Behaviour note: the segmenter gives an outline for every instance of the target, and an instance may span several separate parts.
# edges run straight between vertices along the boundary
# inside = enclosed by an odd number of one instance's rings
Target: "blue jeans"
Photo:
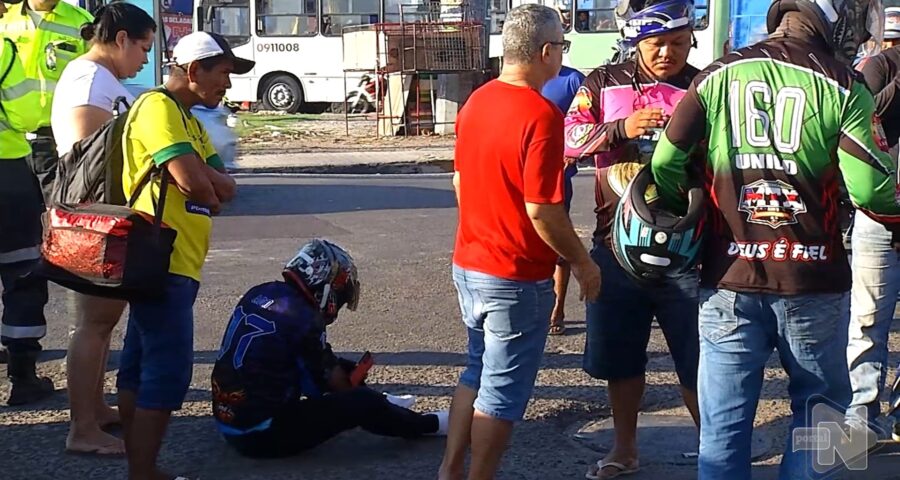
[[[853,284],[851,292],[851,312],[847,353],[853,395],[850,407],[866,407],[869,422],[873,421],[880,413],[879,399],[886,380],[888,356],[888,338],[900,288],[900,257],[891,246],[891,234],[884,227],[861,212],[856,212],[852,234],[852,258]],[[900,402],[900,394],[895,388],[891,395],[891,405],[894,409]]]
[[[481,413],[507,421],[517,421],[522,419],[531,396],[547,338],[549,321],[555,300],[552,279],[534,282],[513,281],[453,266],[453,274],[463,318],[468,334],[468,364],[460,378],[460,384],[478,391],[474,406]]]
[[[117,388],[137,393],[137,406],[144,409],[173,411],[180,409],[190,386],[193,364],[193,308],[200,284],[192,278],[171,274],[166,279],[165,298],[151,302],[131,302],[127,327],[117,380]]]
[[[698,467],[700,480],[751,480],[751,441],[754,419],[763,382],[765,364],[776,347],[782,364],[788,375],[793,418],[791,429],[808,426],[811,406],[825,401],[815,396],[826,397],[838,411],[844,411],[850,400],[850,384],[846,361],[847,329],[849,321],[849,297],[846,293],[787,296],[737,293],[733,291],[701,289],[699,322],[701,340],[698,386],[701,427]],[[803,479],[818,478],[812,469],[813,453],[809,451],[792,452],[789,438],[779,474],[780,479]]]

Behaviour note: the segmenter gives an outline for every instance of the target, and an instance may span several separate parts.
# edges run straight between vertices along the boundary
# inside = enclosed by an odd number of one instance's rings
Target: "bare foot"
[[[438,474],[438,480],[464,480],[464,472],[460,471],[452,472],[444,470],[443,465]]]
[[[183,479],[186,477],[175,476],[164,472],[156,468],[153,472],[143,472],[139,474],[132,472],[130,473],[129,478],[133,478],[137,480],[176,480],[180,478]]]
[[[101,429],[121,424],[119,412],[117,407],[110,406],[105,404],[97,410],[95,414],[99,425]]]
[[[124,442],[120,439],[104,432],[98,428],[91,431],[74,433],[71,428],[66,440],[66,451],[70,453],[74,453],[104,455],[121,455],[125,453],[125,449]]]

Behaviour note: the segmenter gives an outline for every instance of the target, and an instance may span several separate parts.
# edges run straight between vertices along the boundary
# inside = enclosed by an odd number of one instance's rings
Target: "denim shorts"
[[[191,383],[193,364],[193,308],[200,284],[191,278],[170,274],[166,280],[165,298],[154,302],[131,302],[127,327],[117,380],[117,389],[136,392],[138,408],[172,411],[180,409]]]
[[[463,318],[468,332],[468,356],[467,365],[460,379],[460,384],[478,391],[474,406],[481,413],[504,420],[517,421],[522,419],[531,396],[547,338],[549,321],[555,299],[552,279],[530,282],[508,280],[454,266],[453,274]]]
[[[586,310],[587,322],[584,369],[591,377],[607,380],[623,380],[645,375],[648,357],[646,352],[650,337],[652,320],[656,318],[669,347],[681,385],[691,390],[696,390],[699,354],[698,307],[699,281],[696,273],[687,275],[675,281],[653,288],[638,286],[629,278],[615,259],[614,254],[604,245],[594,246],[592,257],[603,273],[603,284],[597,301],[588,302]]]

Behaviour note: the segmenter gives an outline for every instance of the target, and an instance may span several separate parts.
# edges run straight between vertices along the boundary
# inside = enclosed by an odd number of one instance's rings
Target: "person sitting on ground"
[[[427,435],[446,435],[449,413],[420,414],[408,409],[415,400],[381,394],[363,385],[364,374],[357,378],[353,373],[358,367],[356,363],[337,357],[326,340],[326,327],[334,322],[341,308],[356,309],[359,295],[359,283],[353,258],[342,248],[325,240],[316,239],[304,245],[283,269],[284,280],[265,283],[251,288],[239,302],[227,327],[212,375],[212,403],[217,426],[227,442],[242,455],[250,457],[282,457],[295,455],[318,445],[344,431],[359,427],[378,435],[411,438]]]

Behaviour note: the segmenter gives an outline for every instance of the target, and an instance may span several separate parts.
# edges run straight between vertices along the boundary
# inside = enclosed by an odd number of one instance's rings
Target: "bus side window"
[[[501,34],[503,25],[508,11],[508,0],[490,0],[489,8],[490,28],[490,34]]]
[[[316,0],[257,0],[257,24],[259,36],[314,36],[318,30],[317,20],[318,4]]]
[[[425,0],[383,0],[384,23],[400,23],[401,19],[401,7],[402,5],[403,23],[410,23],[430,21],[434,21],[434,8],[429,8]]]
[[[322,0],[322,10],[323,34],[329,36],[337,36],[341,35],[343,28],[358,25],[378,23],[379,19],[380,0]]]
[[[203,19],[205,23],[201,28],[223,36],[232,48],[249,42],[251,38],[251,30],[250,5],[248,0],[238,0],[223,6],[209,6]]]
[[[577,0],[577,5],[575,10],[576,14],[574,24],[575,30],[582,33],[601,32],[615,32],[618,30],[616,25],[614,11],[617,5],[617,0]]]

